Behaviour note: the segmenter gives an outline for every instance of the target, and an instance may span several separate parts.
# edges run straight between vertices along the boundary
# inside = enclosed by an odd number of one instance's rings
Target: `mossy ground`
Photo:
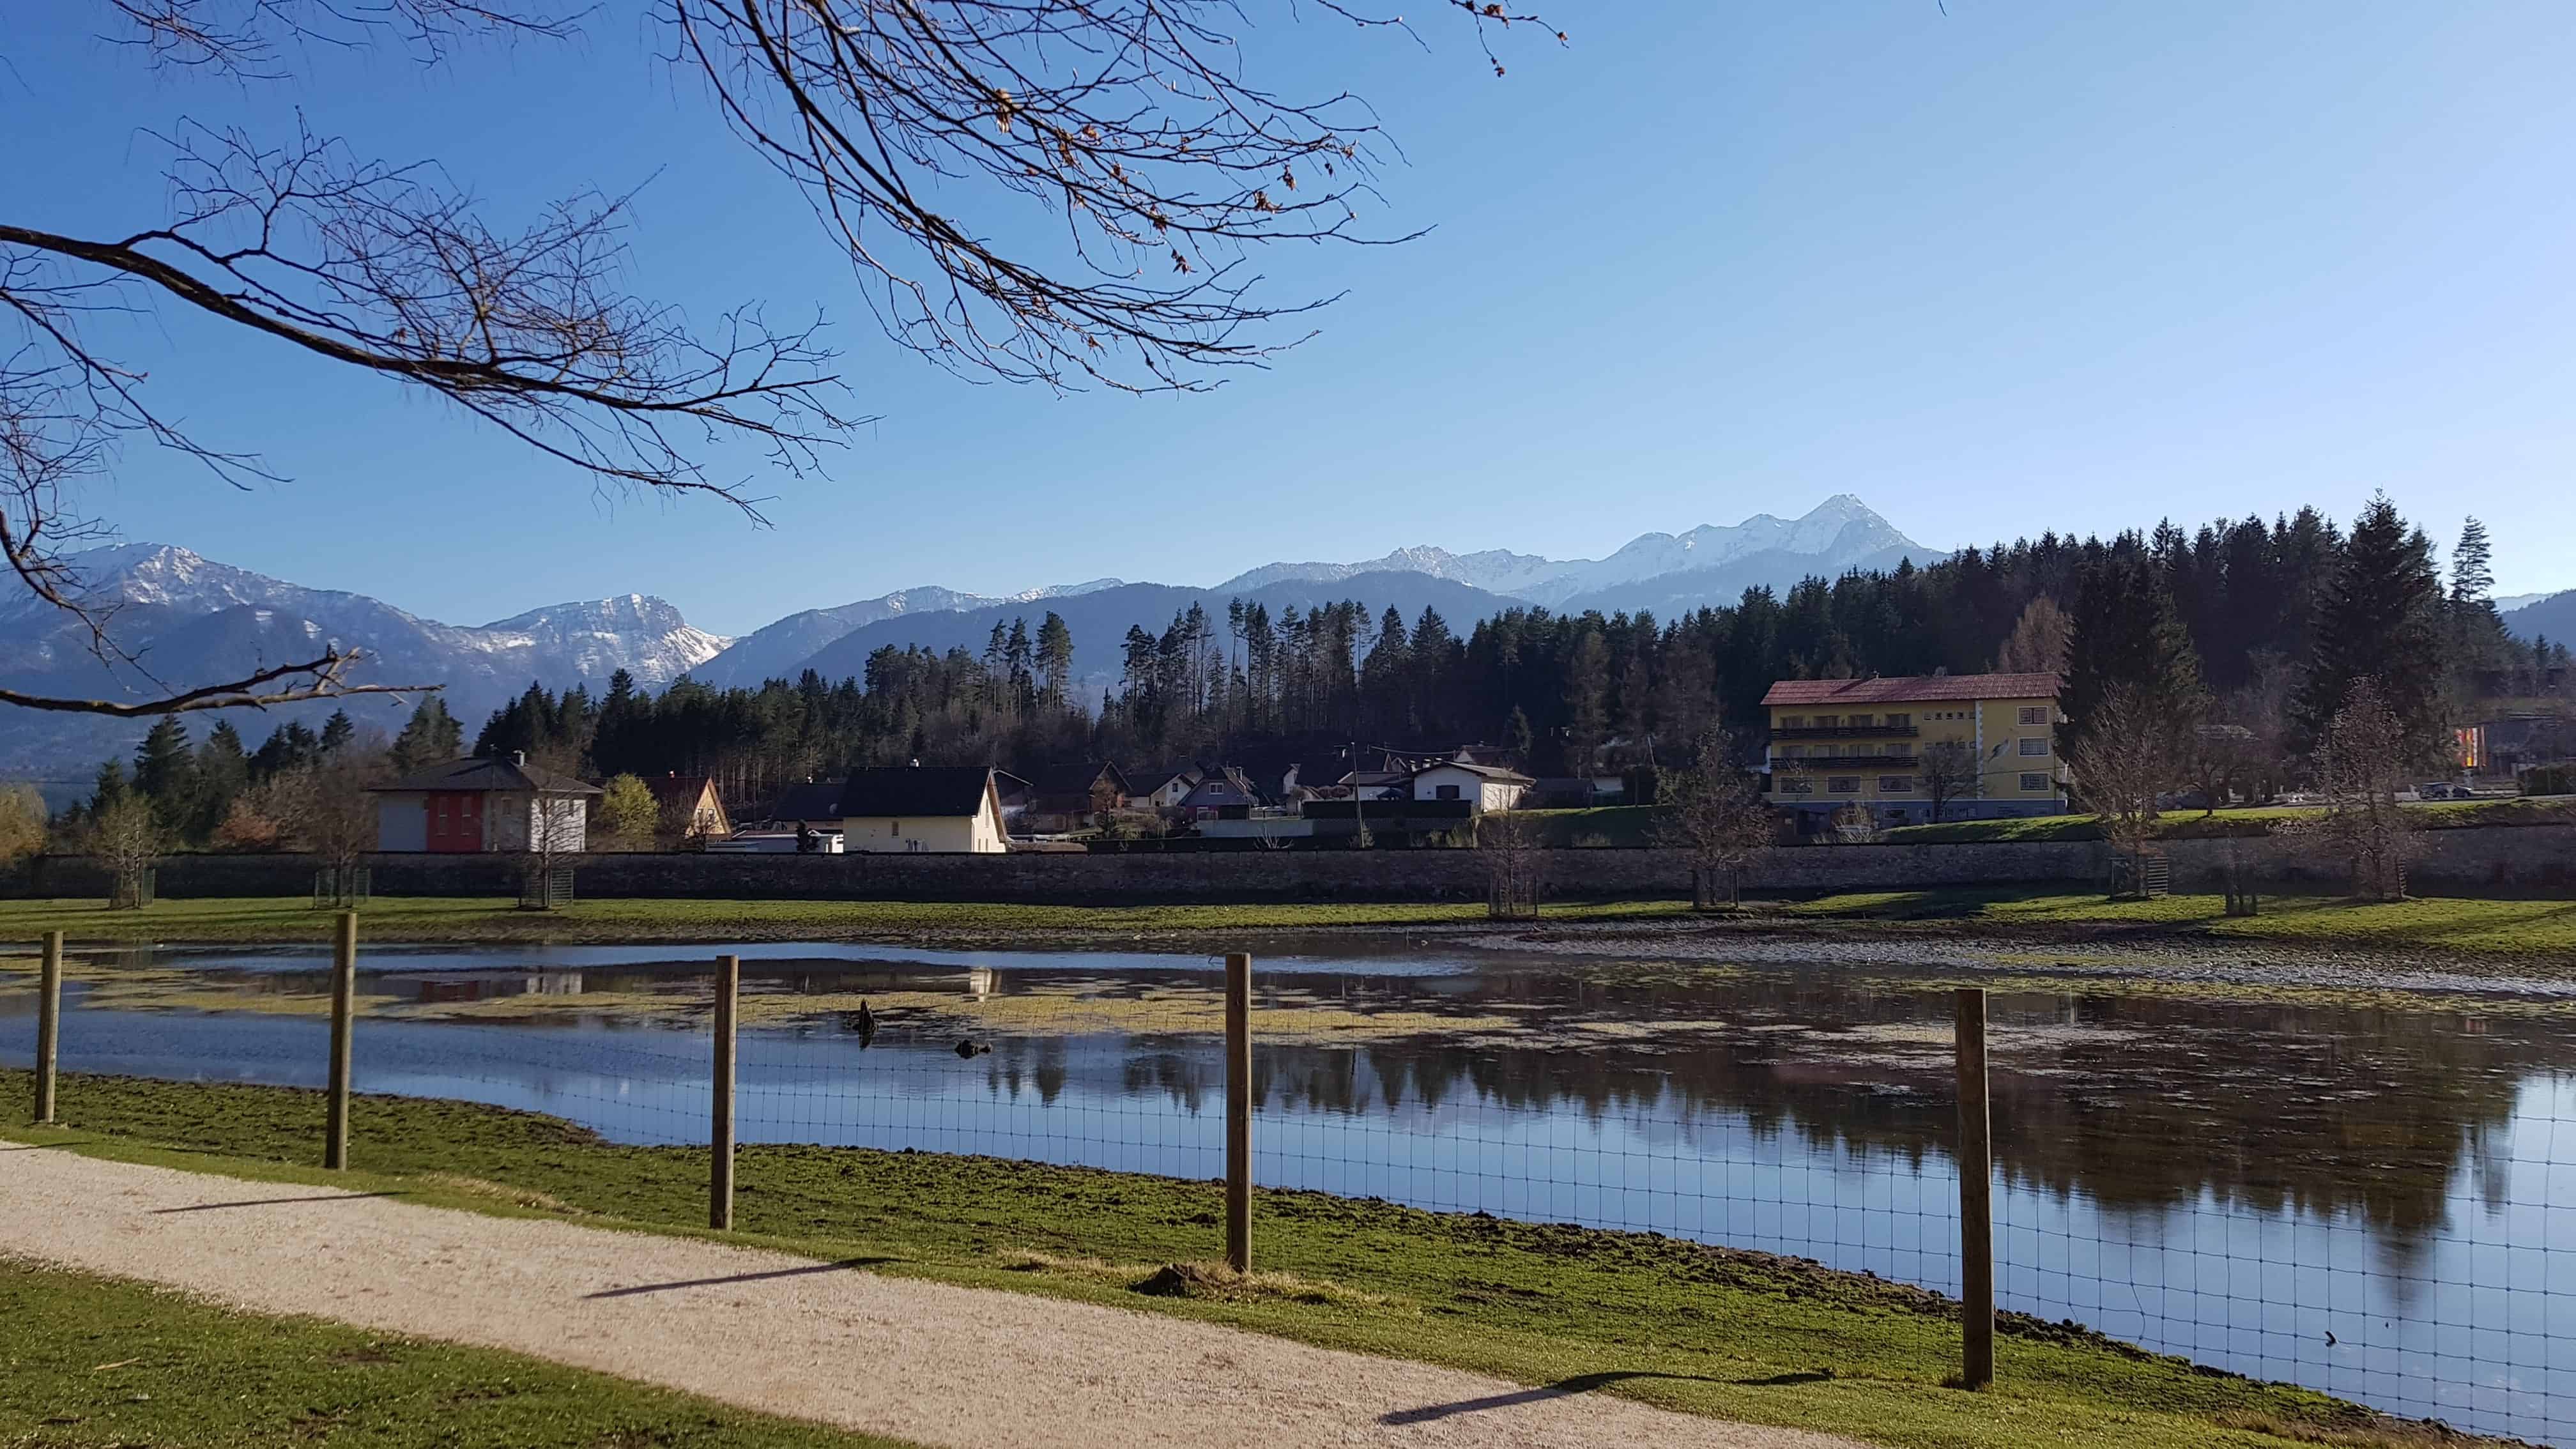
[[[682,1444],[717,1449],[895,1449],[897,1441],[765,1416],[527,1357],[312,1321],[241,1313],[140,1284],[0,1260],[0,1444],[26,1449],[187,1445],[202,1449],[326,1442],[338,1449],[416,1449],[473,1445],[565,1449]]]
[[[1524,1223],[1297,1192],[1257,1193],[1253,1280],[1205,1267],[1222,1252],[1221,1190],[1214,1184],[969,1157],[818,1147],[746,1147],[737,1165],[739,1239],[895,1273],[1183,1314],[1333,1347],[1432,1361],[1536,1383],[1623,1394],[1669,1407],[1932,1449],[2058,1443],[2107,1446],[2268,1445],[2284,1441],[2385,1443],[2426,1433],[2313,1392],[2213,1373],[2080,1332],[2015,1321],[2001,1341],[1997,1387],[1977,1394],[1942,1387],[1957,1367],[1956,1306],[1917,1289],[1800,1262],[1653,1236]],[[353,1109],[353,1173],[329,1178],[314,1169],[323,1106],[315,1092],[72,1076],[62,1081],[62,1127],[9,1129],[20,1140],[169,1165],[399,1193],[422,1203],[703,1235],[705,1156],[700,1150],[615,1147],[557,1119],[457,1103],[361,1097]],[[25,1101],[27,1073],[0,1073],[0,1093]]]

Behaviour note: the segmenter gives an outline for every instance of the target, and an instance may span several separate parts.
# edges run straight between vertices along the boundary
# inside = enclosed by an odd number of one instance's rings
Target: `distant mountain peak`
[[[1219,593],[1246,592],[1288,580],[1336,581],[1366,572],[1415,571],[1551,606],[1586,595],[1663,576],[1715,570],[1758,555],[1779,560],[1773,572],[1811,571],[1833,577],[1860,560],[1900,550],[1928,561],[1941,555],[1915,544],[1856,495],[1838,492],[1794,520],[1759,512],[1734,525],[1703,524],[1680,534],[1648,531],[1601,560],[1561,560],[1497,550],[1461,556],[1432,545],[1408,546],[1363,563],[1276,563],[1250,570],[1215,587]]]

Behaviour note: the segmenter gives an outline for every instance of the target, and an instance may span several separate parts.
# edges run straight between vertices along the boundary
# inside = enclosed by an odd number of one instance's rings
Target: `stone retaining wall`
[[[1473,850],[1424,850],[965,855],[591,855],[580,858],[578,893],[587,897],[996,901],[1103,905],[1195,902],[1460,900],[1483,898],[1484,866]],[[1798,893],[2055,883],[2093,885],[2105,878],[2105,847],[2096,842],[1798,846],[1772,851],[1747,882],[1756,891]],[[2411,881],[2424,894],[2576,895],[2576,827],[2552,825],[2431,830]],[[2261,882],[2315,890],[2339,888],[2346,873],[2297,839],[2180,840],[2168,844],[2177,891],[2216,891],[2234,851]],[[1670,897],[1688,894],[1689,866],[1680,852],[1661,849],[1577,849],[1545,853],[1545,890],[1562,898]],[[298,856],[173,856],[158,867],[158,891],[165,897],[271,896],[309,893],[314,867]],[[372,889],[382,895],[479,896],[516,893],[516,863],[501,857],[404,854],[372,857]],[[0,894],[68,896],[104,895],[104,873],[86,857],[53,857],[0,888]]]

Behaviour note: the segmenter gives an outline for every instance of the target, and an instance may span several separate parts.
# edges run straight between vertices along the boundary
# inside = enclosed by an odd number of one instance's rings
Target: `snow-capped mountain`
[[[1548,606],[1593,607],[1592,599],[1662,580],[1671,586],[1647,590],[1667,613],[1679,599],[1726,604],[1757,583],[1784,590],[1811,574],[1832,578],[1853,568],[1891,566],[1901,556],[1925,564],[1944,555],[1914,543],[1854,495],[1837,494],[1795,520],[1760,513],[1736,525],[1704,525],[1680,534],[1654,532],[1641,535],[1603,560],[1556,560],[1499,550],[1460,555],[1432,546],[1404,548],[1361,564],[1275,563],[1248,571],[1215,587],[1218,593],[1246,592],[1287,580],[1333,581],[1366,572],[1420,572]]]
[[[85,551],[71,558],[85,601],[103,607],[115,642],[140,660],[133,666],[100,662],[82,624],[21,590],[0,591],[0,680],[32,692],[104,699],[151,697],[155,678],[180,685],[243,677],[264,667],[316,657],[326,648],[363,652],[352,683],[443,685],[448,709],[473,729],[492,708],[537,680],[554,689],[583,683],[596,692],[621,667],[656,689],[722,651],[732,641],[695,629],[664,600],[644,595],[553,605],[478,627],[460,627],[421,618],[362,594],[305,588],[165,545],[132,544]],[[94,762],[143,728],[73,714],[34,718],[14,710],[0,722],[0,770],[60,769]],[[415,701],[363,695],[346,702],[353,718],[391,731]],[[332,704],[276,711],[277,719],[327,716]],[[244,720],[245,731],[265,728],[258,720]]]

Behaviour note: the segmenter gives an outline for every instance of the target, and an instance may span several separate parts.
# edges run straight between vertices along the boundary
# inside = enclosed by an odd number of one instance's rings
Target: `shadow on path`
[[[1591,1392],[1618,1382],[1639,1379],[1662,1379],[1744,1386],[1778,1386],[1827,1381],[1833,1376],[1822,1372],[1793,1372],[1752,1379],[1724,1379],[1705,1376],[1647,1371],[1610,1371],[1570,1377],[1550,1384],[1507,1394],[1391,1412],[1381,1416],[1379,1422],[1393,1427],[1428,1422],[1461,1414],[1489,1411]]]
[[[161,1215],[275,1205],[360,1200],[399,1197],[405,1195],[397,1190],[359,1193],[342,1193],[183,1205],[152,1210],[153,1215]]]
[[[599,1291],[584,1295],[586,1299],[607,1299],[694,1288],[754,1282],[856,1269],[896,1260],[890,1257],[877,1256],[852,1258],[800,1267],[718,1277],[645,1284]]]

